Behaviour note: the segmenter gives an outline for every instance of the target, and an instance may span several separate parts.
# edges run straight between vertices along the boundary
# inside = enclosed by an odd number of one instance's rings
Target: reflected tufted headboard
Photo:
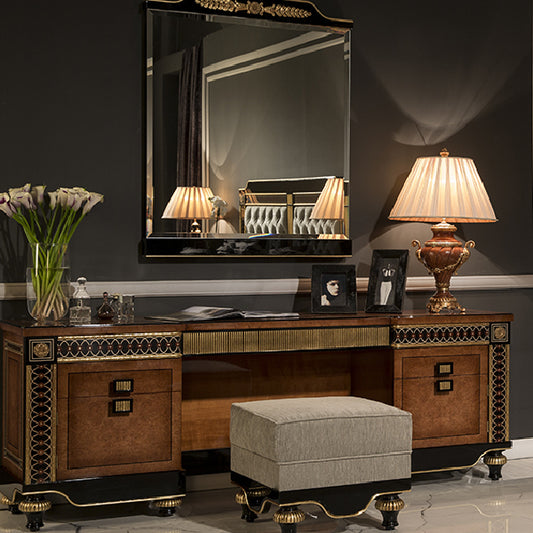
[[[324,186],[325,182],[329,177],[310,177],[308,178],[295,178],[264,180],[252,180],[248,181],[245,188],[239,189],[240,211],[239,231],[243,233],[262,234],[266,233],[281,234],[313,235],[322,234],[343,234],[349,209],[345,208],[345,221],[326,220],[310,219],[310,215],[314,205]],[[349,195],[345,194],[346,200]]]

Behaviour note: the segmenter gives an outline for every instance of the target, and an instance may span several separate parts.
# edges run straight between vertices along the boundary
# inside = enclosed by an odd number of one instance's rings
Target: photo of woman
[[[344,306],[346,303],[345,279],[341,276],[337,275],[322,275],[322,285],[321,306]]]

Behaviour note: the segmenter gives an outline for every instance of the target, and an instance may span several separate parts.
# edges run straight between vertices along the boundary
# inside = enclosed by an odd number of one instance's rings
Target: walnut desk
[[[413,413],[413,473],[468,467],[484,457],[492,478],[497,479],[506,460],[501,451],[509,448],[509,359],[511,314],[472,312],[459,315],[430,315],[425,313],[396,315],[302,315],[298,320],[243,320],[177,324],[146,321],[129,324],[108,324],[39,326],[21,322],[1,322],[3,358],[2,468],[23,485],[21,490],[3,501],[28,513],[40,513],[50,507],[46,494],[58,495],[79,506],[146,500],[171,513],[185,491],[185,469],[189,473],[226,471],[231,402],[282,397],[341,395],[361,396],[392,404]],[[31,527],[39,529],[39,517]]]

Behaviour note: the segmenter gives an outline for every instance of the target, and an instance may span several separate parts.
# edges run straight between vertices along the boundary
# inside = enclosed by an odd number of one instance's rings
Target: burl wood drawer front
[[[102,363],[73,363],[58,365],[58,479],[74,479],[87,477],[173,470],[180,468],[180,410],[181,396],[180,385],[181,360],[167,360]]]
[[[441,437],[476,437],[480,435],[481,386],[479,374],[471,376],[457,376],[453,378],[453,391],[437,391],[436,379],[431,378],[409,379],[404,381],[403,388],[402,408],[412,413],[413,417],[413,440],[422,439],[433,439]]]

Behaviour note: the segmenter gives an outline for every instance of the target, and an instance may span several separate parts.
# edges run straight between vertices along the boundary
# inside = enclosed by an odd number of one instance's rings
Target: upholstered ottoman
[[[321,397],[317,398],[296,398],[235,403],[231,409],[231,479],[242,488],[236,499],[242,506],[244,519],[252,521],[273,503],[280,507],[273,518],[280,526],[283,533],[295,532],[297,523],[303,521],[305,515],[297,506],[301,503],[316,503],[332,518],[355,516],[365,511],[372,500],[377,496],[376,507],[383,514],[383,528],[391,530],[398,524],[397,517],[404,504],[398,494],[411,488],[411,463],[412,431],[411,414],[383,403],[356,397]]]

